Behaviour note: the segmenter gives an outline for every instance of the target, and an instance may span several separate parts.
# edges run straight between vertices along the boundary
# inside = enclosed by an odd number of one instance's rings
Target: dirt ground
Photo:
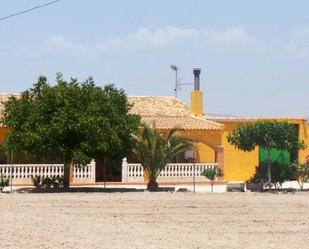
[[[309,193],[303,194],[263,194],[241,193],[207,194],[179,193],[133,193],[66,193],[44,194],[0,194],[0,248],[106,248],[224,248],[309,248]]]

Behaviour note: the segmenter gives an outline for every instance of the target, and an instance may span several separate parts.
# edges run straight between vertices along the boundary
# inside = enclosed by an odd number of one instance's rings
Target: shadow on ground
[[[51,190],[42,189],[28,188],[30,187],[26,188],[23,188],[14,190],[13,192],[16,193],[43,193],[41,194],[48,193],[117,193],[138,192],[148,192],[148,191],[144,189],[130,188],[111,188],[91,187],[75,187],[67,189],[49,189]],[[157,192],[175,192],[175,188],[171,187],[163,187],[156,191]],[[11,192],[7,191],[3,193],[9,193]]]

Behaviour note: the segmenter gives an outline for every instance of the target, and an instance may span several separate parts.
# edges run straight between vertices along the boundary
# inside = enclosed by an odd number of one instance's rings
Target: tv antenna
[[[180,87],[184,85],[191,85],[194,83],[180,83],[181,80],[178,78],[178,74],[179,68],[177,65],[172,64],[170,67],[171,67],[171,71],[172,69],[175,73],[175,90],[174,88],[175,94],[175,98],[177,98],[178,92],[178,90],[182,89]]]

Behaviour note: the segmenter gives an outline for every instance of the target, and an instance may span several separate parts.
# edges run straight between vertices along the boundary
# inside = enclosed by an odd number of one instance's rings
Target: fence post
[[[128,171],[127,166],[127,158],[123,158],[122,163],[122,182],[128,182],[128,174],[127,169]]]
[[[94,159],[92,159],[90,163],[91,173],[91,183],[95,183],[96,181],[96,163]]]

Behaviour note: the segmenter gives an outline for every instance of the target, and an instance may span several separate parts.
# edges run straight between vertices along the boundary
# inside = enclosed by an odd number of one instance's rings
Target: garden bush
[[[272,176],[272,180],[271,182],[275,187],[277,189],[281,188],[284,181],[295,180],[296,180],[296,167],[293,165],[284,164],[277,162],[272,162],[271,172]],[[262,183],[264,184],[268,182],[268,167],[267,163],[263,163],[256,167],[256,171],[254,176],[247,182],[249,183]]]
[[[34,186],[38,189],[48,190],[53,189],[57,189],[63,186],[63,177],[58,176],[48,177],[35,176],[36,177],[32,177],[32,182]]]
[[[4,188],[4,187],[9,186],[9,178],[4,178],[4,177],[1,173],[0,178],[0,191],[2,192]]]

